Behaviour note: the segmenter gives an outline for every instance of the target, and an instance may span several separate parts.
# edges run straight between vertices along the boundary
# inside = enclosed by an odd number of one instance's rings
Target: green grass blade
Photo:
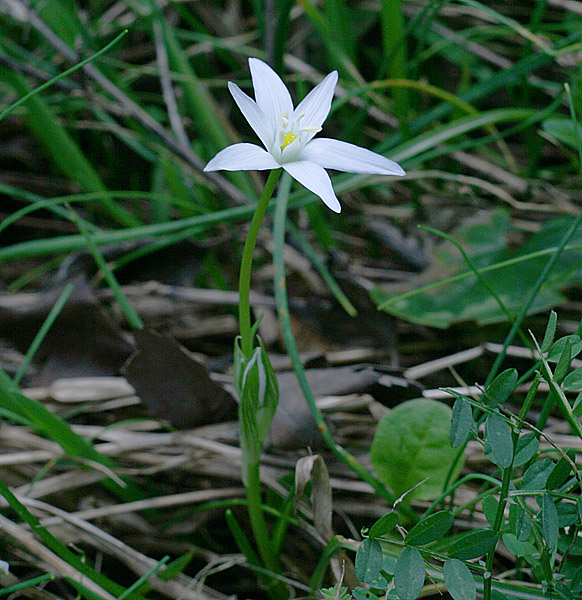
[[[407,49],[406,38],[404,34],[404,17],[402,9],[402,0],[381,0],[381,20],[384,57],[387,62],[387,72],[389,77],[393,79],[407,79]],[[408,136],[408,116],[409,112],[407,88],[393,88],[392,93],[394,101],[395,113],[398,119],[404,137]]]
[[[325,265],[306,238],[301,233],[290,221],[287,221],[287,228],[296,240],[305,254],[306,254],[329,288],[331,292],[338,302],[351,317],[357,316],[357,311],[353,305],[341,289]]]
[[[46,573],[46,574],[26,580],[18,584],[7,587],[0,590],[0,597],[12,594],[15,594],[23,590],[38,586],[48,581],[52,581],[55,577],[52,573]]]
[[[21,380],[32,361],[42,342],[48,333],[54,322],[64,307],[74,289],[73,284],[67,284],[60,295],[57,301],[53,306],[47,317],[39,330],[35,336],[13,380],[15,385],[19,385]]]
[[[103,276],[112,291],[115,298],[127,321],[132,328],[138,330],[144,328],[144,323],[129,302],[99,249],[95,243],[91,233],[83,220],[79,217],[75,211],[69,208],[69,213],[72,221],[76,224],[85,240],[88,248]]]
[[[17,498],[4,483],[0,479],[0,493],[6,500],[10,506],[23,521],[28,524],[48,548],[81,574],[89,579],[111,594],[116,596],[124,592],[125,589],[90,567],[49,532],[39,521]]]
[[[524,80],[529,74],[554,60],[553,55],[548,53],[538,53],[529,55],[517,62],[511,67],[494,74],[459,94],[457,98],[469,104],[474,103],[500,89],[507,88]],[[413,133],[421,131],[426,127],[450,114],[454,108],[448,103],[443,103],[429,110],[417,119],[410,122],[410,131]],[[561,39],[551,47],[552,53],[556,53],[582,40],[582,30],[578,30],[565,38]],[[379,147],[379,151],[383,152],[403,142],[400,132],[388,137]]]
[[[153,567],[136,580],[133,584],[122,593],[118,596],[117,600],[124,600],[134,594],[138,595],[139,590],[147,585],[147,581],[149,577],[153,575],[163,566],[170,561],[170,556],[166,555]]]
[[[22,104],[26,102],[30,98],[55,84],[55,83],[73,73],[85,65],[101,56],[119,42],[129,31],[125,30],[103,48],[103,49],[79,63],[31,91],[0,113],[0,121],[1,121]]]

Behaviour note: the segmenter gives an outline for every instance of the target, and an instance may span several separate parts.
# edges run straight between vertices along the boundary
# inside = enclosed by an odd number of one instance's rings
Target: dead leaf
[[[206,367],[196,361],[188,351],[174,340],[151,330],[142,330],[135,333],[136,351],[130,358],[122,370],[129,382],[154,416],[165,420],[174,426],[181,429],[236,419],[237,413],[237,405],[232,396],[223,388],[212,380]]]
[[[295,477],[295,494],[294,501],[296,506],[303,494],[306,486],[311,480],[312,484],[311,500],[313,511],[313,520],[316,529],[326,543],[330,540],[333,535],[332,524],[332,492],[327,468],[323,459],[320,455],[311,455],[299,459],[296,464]]]

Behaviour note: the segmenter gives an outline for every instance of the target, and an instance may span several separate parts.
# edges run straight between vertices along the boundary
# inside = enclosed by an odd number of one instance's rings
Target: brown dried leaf
[[[137,351],[128,361],[123,368],[124,375],[153,415],[167,421],[175,427],[182,429],[236,419],[237,405],[231,395],[223,388],[212,380],[206,367],[195,360],[187,350],[175,341],[159,333],[148,330],[136,331],[135,338]]]

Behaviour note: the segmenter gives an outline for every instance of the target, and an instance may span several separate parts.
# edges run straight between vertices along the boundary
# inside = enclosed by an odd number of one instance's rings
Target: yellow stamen
[[[281,152],[297,138],[297,136],[291,133],[286,133],[285,132],[283,145],[281,147]]]

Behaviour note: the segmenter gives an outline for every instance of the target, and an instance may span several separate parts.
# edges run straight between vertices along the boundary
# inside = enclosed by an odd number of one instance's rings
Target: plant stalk
[[[253,256],[259,229],[282,169],[272,170],[268,178],[252,219],[249,231],[245,242],[240,270],[239,285],[239,326],[241,338],[241,347],[245,356],[250,357],[252,348],[251,329],[250,300],[249,300],[251,275]]]

